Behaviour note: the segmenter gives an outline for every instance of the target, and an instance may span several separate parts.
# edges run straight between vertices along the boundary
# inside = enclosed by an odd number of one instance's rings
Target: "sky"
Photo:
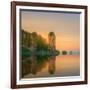
[[[36,32],[41,35],[48,41],[48,33],[50,32],[54,32],[56,36],[56,49],[61,50],[80,50],[80,14],[78,13],[74,13],[66,12],[68,13],[62,12],[58,12],[52,11],[54,12],[42,11],[26,10],[21,10],[21,28],[31,33],[32,32]]]

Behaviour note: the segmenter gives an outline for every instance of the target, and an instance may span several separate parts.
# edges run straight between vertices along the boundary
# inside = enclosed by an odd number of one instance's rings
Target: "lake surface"
[[[30,78],[45,77],[53,77],[58,76],[56,77],[60,76],[58,77],[62,76],[60,77],[67,76],[79,76],[80,74],[80,55],[59,55],[59,56],[43,57],[35,57],[35,56],[24,59],[21,61],[21,78]]]

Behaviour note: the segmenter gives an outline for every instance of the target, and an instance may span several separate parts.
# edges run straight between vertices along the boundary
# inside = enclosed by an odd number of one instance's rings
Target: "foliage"
[[[67,54],[67,51],[62,51],[62,54],[65,55]]]
[[[46,41],[42,36],[38,35],[36,43],[37,45],[37,51],[42,50],[48,50],[49,45],[48,45]]]
[[[22,58],[25,58],[31,56],[31,54],[30,50],[26,49],[28,48],[22,47],[20,48],[23,48],[21,50],[22,54],[21,52],[22,56]]]
[[[45,39],[40,35],[35,32],[30,33],[23,30],[21,30],[22,32],[22,36],[21,34],[22,38],[21,41],[22,39],[22,46],[21,44],[22,52],[22,56],[24,57],[28,57],[32,55],[33,53],[39,56],[41,55],[42,56],[48,55],[46,56],[54,55],[58,55],[59,53],[59,51],[55,50],[52,52],[52,47],[50,51],[50,46],[46,41],[46,39]],[[50,32],[49,35],[51,35],[51,36],[56,34],[53,33],[55,32]]]

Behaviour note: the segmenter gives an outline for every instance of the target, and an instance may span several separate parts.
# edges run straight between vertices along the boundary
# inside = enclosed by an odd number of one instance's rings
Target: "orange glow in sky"
[[[63,50],[79,50],[80,48],[80,15],[77,13],[67,13],[61,12],[59,13],[55,12],[51,12],[35,11],[28,11],[22,10],[21,13],[21,28],[25,30],[25,31],[32,32],[36,32],[41,35],[48,41],[48,33],[50,32],[54,32],[56,36],[56,49]]]

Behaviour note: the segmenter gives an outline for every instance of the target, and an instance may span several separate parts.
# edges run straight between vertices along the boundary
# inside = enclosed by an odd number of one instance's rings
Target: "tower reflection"
[[[55,72],[56,67],[55,64],[56,56],[53,56],[49,57],[48,67],[48,71],[50,74],[54,74]]]
[[[40,57],[39,57],[34,56],[30,57],[26,59],[22,60],[22,69],[21,67],[22,73],[21,77],[23,77],[28,75],[32,76],[33,74],[34,76],[41,72],[43,69],[47,67],[48,64],[48,68],[47,72],[50,74],[54,74],[55,72],[56,67],[55,64],[56,56],[42,57],[44,58]]]

